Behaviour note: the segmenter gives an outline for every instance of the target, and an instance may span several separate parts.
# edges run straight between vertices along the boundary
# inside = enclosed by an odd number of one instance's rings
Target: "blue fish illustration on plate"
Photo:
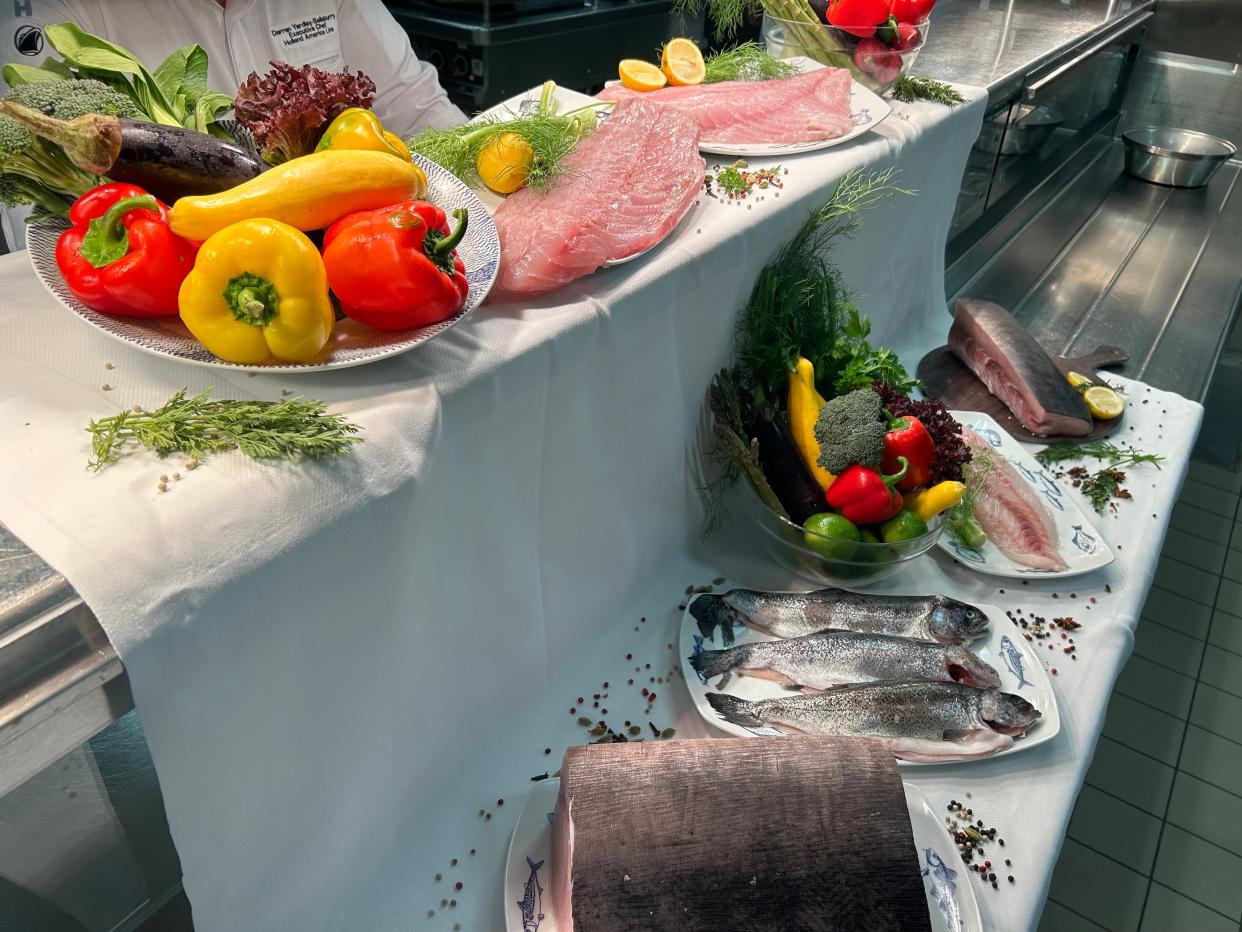
[[[932,889],[929,894],[935,898],[936,904],[944,915],[948,928],[953,932],[962,932],[962,920],[960,906],[957,900],[955,879],[957,872],[947,866],[932,847],[924,848],[924,856],[927,866],[922,869],[921,875],[930,879]]]
[[[982,425],[971,425],[971,430],[987,441],[993,448],[998,448],[1003,444],[1000,435],[995,429]]]
[[[951,539],[950,544],[955,554],[959,557],[970,562],[978,564],[984,564],[986,560],[982,553],[977,549],[964,546],[960,542],[955,539]]]
[[[1017,689],[1034,684],[1025,679],[1022,655],[1013,642],[1006,634],[1001,637],[1001,652],[1007,669],[1018,678]]]
[[[704,638],[697,634],[693,636],[694,644],[694,648],[690,657],[696,657],[703,653],[704,647]],[[708,677],[702,672],[696,671],[697,676],[704,685],[708,685]]]
[[[1093,553],[1096,550],[1095,537],[1085,531],[1081,525],[1071,525],[1074,533],[1070,541],[1083,552],[1087,554]]]
[[[530,875],[525,885],[523,898],[516,902],[521,912],[523,932],[538,932],[539,927],[545,916],[542,910],[542,897],[543,889],[538,882],[538,872],[544,866],[544,861],[535,862],[527,855],[526,860],[530,870]]]

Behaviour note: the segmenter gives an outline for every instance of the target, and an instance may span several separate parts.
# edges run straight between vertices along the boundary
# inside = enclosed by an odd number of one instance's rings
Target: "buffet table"
[[[743,205],[702,198],[677,233],[645,258],[586,278],[533,303],[490,303],[462,326],[417,352],[363,368],[305,376],[255,376],[176,365],[109,341],[47,297],[21,254],[0,261],[0,520],[68,579],[99,620],[124,663],[157,769],[197,929],[502,929],[501,862],[530,777],[554,769],[565,744],[587,740],[571,708],[610,681],[609,714],[702,735],[680,683],[667,681],[682,592],[720,576],[749,585],[785,585],[737,528],[703,542],[691,454],[707,382],[727,358],[734,312],[756,273],[849,168],[899,166],[901,184],[919,192],[866,213],[858,239],[838,245],[834,258],[874,323],[873,340],[899,349],[909,365],[944,337],[943,247],[967,150],[977,134],[984,105],[979,91],[961,108],[901,104],[875,132],[834,150],[787,158],[784,189]],[[1117,564],[1073,587],[1024,586],[1019,597],[937,555],[890,585],[1045,611],[1072,604],[1081,623],[1080,659],[1059,672],[1062,733],[1045,747],[1005,759],[907,773],[938,806],[972,792],[979,815],[1002,827],[1020,874],[1013,888],[979,891],[987,929],[1034,928],[1070,811],[1101,726],[1110,686],[1126,656],[1201,412],[1195,404],[1133,384],[1129,440],[1169,456],[1168,466],[1101,528],[1119,552]],[[263,466],[229,454],[193,470],[139,454],[98,474],[87,473],[86,421],[134,404],[155,408],[180,387],[231,397],[275,398],[290,391],[325,401],[363,426],[367,441],[339,462]],[[646,717],[640,685],[659,693]]]

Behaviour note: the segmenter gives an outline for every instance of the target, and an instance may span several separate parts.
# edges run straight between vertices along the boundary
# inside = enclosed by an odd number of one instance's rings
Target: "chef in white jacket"
[[[434,68],[416,57],[405,32],[379,0],[0,0],[0,63],[15,62],[36,65],[55,51],[43,41],[43,26],[68,21],[129,49],[152,68],[178,47],[197,42],[208,54],[210,88],[232,94],[252,71],[264,75],[272,59],[339,72],[346,67],[363,71],[373,79],[377,89],[373,108],[387,128],[404,137],[426,126],[444,127],[464,121],[465,115],[450,101],[440,85]],[[4,235],[10,249],[23,248],[23,211],[6,210],[3,219]]]

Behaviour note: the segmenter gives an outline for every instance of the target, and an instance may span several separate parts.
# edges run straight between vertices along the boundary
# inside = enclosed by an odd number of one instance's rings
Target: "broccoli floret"
[[[4,98],[63,120],[70,120],[91,113],[122,117],[138,118],[142,115],[132,100],[127,96],[94,79],[35,82],[14,86],[5,94]]]
[[[52,215],[63,215],[71,205],[71,200],[47,188],[41,183],[25,176],[9,172],[0,172],[0,205],[8,207],[32,206]]]
[[[0,173],[21,175],[50,195],[66,195],[71,200],[100,183],[96,176],[73,165],[59,147],[36,137],[17,121],[5,115],[0,115]],[[19,203],[43,203],[43,198],[35,200],[22,199]],[[26,185],[20,188],[25,191],[30,186]]]
[[[887,424],[882,418],[882,402],[879,396],[869,388],[856,390],[829,400],[821,410],[813,431],[820,447],[819,466],[836,475],[855,463],[870,467],[879,465],[882,461]]]

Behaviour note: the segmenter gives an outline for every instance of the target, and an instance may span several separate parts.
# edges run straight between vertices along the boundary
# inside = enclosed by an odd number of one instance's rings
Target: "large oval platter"
[[[91,325],[111,337],[143,351],[190,364],[243,371],[293,373],[322,371],[363,365],[404,353],[437,337],[465,319],[484,301],[497,277],[500,258],[499,240],[494,222],[482,202],[464,183],[435,163],[415,155],[414,160],[428,174],[428,199],[450,213],[455,207],[467,208],[469,215],[468,229],[457,251],[465,266],[469,287],[465,303],[454,317],[427,327],[398,331],[378,331],[347,319],[338,320],[328,344],[318,359],[307,363],[274,362],[262,365],[241,365],[218,359],[193,337],[178,317],[150,320],[113,317],[88,308],[69,292],[55,262],[55,241],[68,226],[63,220],[30,225],[27,231],[27,246],[34,270],[48,291],[64,306]]]

